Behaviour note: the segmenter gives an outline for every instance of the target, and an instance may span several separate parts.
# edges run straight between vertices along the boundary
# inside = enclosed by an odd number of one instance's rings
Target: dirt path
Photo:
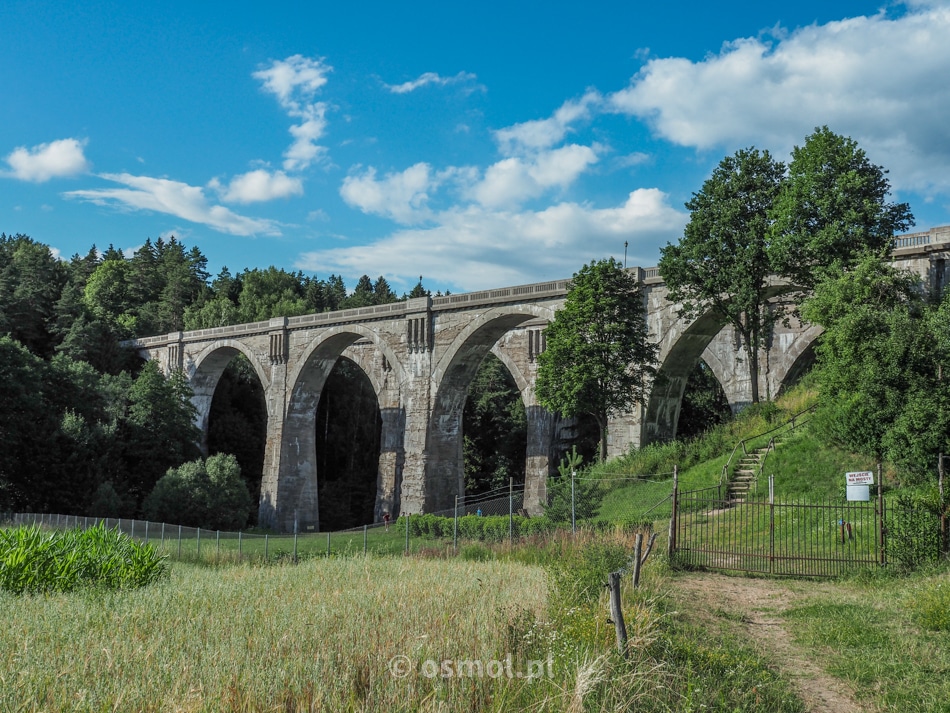
[[[679,610],[712,628],[733,632],[748,640],[764,654],[770,662],[788,676],[809,711],[817,713],[863,713],[864,709],[855,701],[849,688],[844,682],[828,675],[814,662],[808,651],[797,646],[783,625],[781,613],[807,597],[806,588],[815,589],[823,584],[780,581],[727,576],[708,573],[689,573],[675,576],[675,596]]]

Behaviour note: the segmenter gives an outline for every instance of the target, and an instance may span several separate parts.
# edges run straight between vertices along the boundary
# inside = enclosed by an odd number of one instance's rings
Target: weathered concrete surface
[[[525,497],[528,510],[537,512],[544,499],[561,423],[537,404],[534,388],[538,355],[544,348],[543,328],[562,304],[569,283],[563,280],[436,298],[425,297],[387,305],[151,337],[134,342],[144,357],[158,360],[166,371],[183,368],[194,390],[199,424],[205,432],[212,396],[224,367],[238,352],[248,357],[264,389],[268,420],[259,522],[283,531],[319,529],[315,416],[323,386],[338,357],[345,354],[365,372],[376,390],[382,421],[375,513],[419,512],[450,508],[464,488],[461,421],[468,388],[482,359],[491,351],[504,362],[521,391],[528,418]],[[660,376],[645,403],[609,422],[608,450],[613,456],[648,441],[674,438],[685,383],[702,357],[720,381],[734,411],[751,400],[749,371],[731,330],[711,313],[690,322],[680,319],[655,268],[632,268],[644,285],[650,335],[659,344]],[[760,395],[775,395],[798,373],[809,358],[818,329],[796,323],[777,326],[768,349],[761,351]],[[950,226],[897,239],[894,262],[923,276],[931,287],[942,288],[947,278],[946,258],[950,251]],[[778,299],[784,288],[777,283],[775,293]]]

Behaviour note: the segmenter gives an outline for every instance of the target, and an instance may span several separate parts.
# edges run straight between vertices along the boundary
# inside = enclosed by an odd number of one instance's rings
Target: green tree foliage
[[[246,526],[251,505],[251,499],[235,457],[229,454],[219,454],[210,457],[206,460],[198,459],[170,469],[157,483],[143,503],[144,514],[151,520],[176,523],[211,529],[237,530]]]
[[[811,290],[824,277],[849,268],[865,251],[883,255],[889,250],[894,234],[915,225],[909,204],[888,202],[890,185],[883,168],[873,164],[853,139],[836,134],[825,125],[806,137],[803,146],[794,148],[787,179],[775,203],[773,215],[775,221],[770,234],[770,255],[777,272],[788,277],[804,290]]]
[[[510,477],[518,483],[524,483],[527,434],[527,419],[520,393],[513,379],[501,361],[490,352],[482,362],[470,387],[463,414],[465,493],[470,495],[508,486]]]
[[[124,480],[128,493],[138,501],[151,491],[157,481],[167,469],[198,456],[198,443],[201,435],[195,423],[197,411],[190,400],[192,393],[183,374],[176,372],[166,380],[155,361],[146,363],[128,391],[127,414],[121,425],[120,435],[123,446],[123,459],[126,471]],[[162,433],[162,438],[155,438],[154,433]]]
[[[539,403],[550,410],[566,416],[588,413],[597,420],[600,432],[600,459],[606,458],[608,416],[628,409],[643,399],[649,383],[656,373],[657,346],[649,341],[644,300],[639,282],[613,258],[590,263],[574,274],[563,306],[546,329],[546,350],[539,355],[536,392]]]
[[[55,321],[55,309],[60,293],[69,278],[66,266],[56,260],[47,246],[41,244],[24,235],[7,236],[0,233],[0,334],[7,333],[23,344],[35,354],[44,357],[51,357],[55,344],[52,327]]]
[[[950,428],[950,385],[944,377],[950,364],[943,329],[950,318],[950,302],[929,306],[922,297],[917,279],[870,255],[857,263],[851,271],[821,282],[803,308],[805,318],[826,328],[817,348],[817,375],[820,391],[820,407],[816,417],[823,430],[837,442],[850,449],[899,464],[910,480],[918,480],[935,471],[938,453],[948,451]]]
[[[759,347],[763,347],[779,314],[769,303],[769,279],[773,272],[767,250],[771,207],[783,183],[784,165],[773,160],[769,153],[750,148],[723,159],[703,186],[685,205],[692,214],[678,245],[669,244],[661,250],[659,269],[669,290],[669,299],[682,304],[679,314],[692,320],[711,311],[736,329],[750,369],[753,404],[758,402]]]

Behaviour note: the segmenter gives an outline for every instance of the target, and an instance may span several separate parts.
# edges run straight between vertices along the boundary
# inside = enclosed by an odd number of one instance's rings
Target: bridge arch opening
[[[381,439],[384,447],[373,450],[379,468],[373,516],[381,516],[379,502],[383,501],[387,510],[391,508],[392,483],[383,481],[384,454],[394,472],[400,465],[398,456],[404,451],[398,424],[405,421],[389,412],[398,411],[398,390],[402,375],[394,356],[384,342],[378,341],[369,329],[355,324],[322,333],[309,347],[294,369],[286,375],[289,397],[280,429],[275,429],[273,448],[279,467],[270,471],[263,484],[259,518],[262,524],[280,531],[312,532],[325,531],[335,523],[322,523],[320,515],[321,454],[317,446],[317,428],[328,421],[320,421],[318,413],[322,396],[344,352],[352,365],[340,366],[340,370],[358,370],[369,383],[358,387],[366,398],[376,400],[376,417],[370,420],[377,428],[381,409],[384,424]],[[387,395],[386,408],[379,409],[383,392]],[[361,525],[376,518],[362,516]],[[332,395],[327,407],[333,409]]]
[[[350,358],[341,355],[330,372],[322,389],[315,419],[319,523],[322,530],[340,530],[373,522],[376,508],[377,484],[382,422],[377,394],[370,379],[361,367]]]
[[[701,434],[714,426],[729,421],[732,417],[732,410],[725,392],[714,372],[704,360],[700,359],[688,377],[685,385],[676,432],[677,438],[690,438]]]
[[[193,393],[192,401],[197,409],[197,423],[202,433],[201,450],[205,456],[229,452],[236,457],[254,506],[249,514],[249,524],[256,524],[264,464],[268,419],[268,412],[264,395],[266,388],[261,371],[241,343],[222,342],[214,344],[199,355],[186,369],[192,372],[190,383]]]
[[[527,448],[527,417],[520,389],[508,368],[497,356],[489,352],[481,362],[469,386],[464,407],[462,423],[464,468],[465,474],[464,495],[478,495],[508,487],[510,477],[520,486],[525,481],[525,456]]]
[[[549,308],[527,304],[494,308],[483,314],[459,334],[433,371],[439,375],[426,434],[424,501],[418,504],[427,512],[452,508],[455,496],[465,494],[464,443],[464,412],[473,380],[490,351],[503,363],[518,389],[526,414],[526,430],[524,460],[525,505],[538,503],[542,498],[551,457],[555,417],[537,405],[529,385],[536,363],[532,360],[538,350],[529,347],[529,340],[537,337],[546,322],[554,315]]]
[[[252,501],[248,524],[256,525],[261,492],[267,432],[267,411],[263,387],[252,366],[243,354],[237,353],[225,367],[216,384],[208,413],[206,442],[208,456],[226,452],[234,455],[238,462]]]
[[[654,381],[646,407],[644,418],[641,445],[656,441],[669,441],[676,437],[683,397],[688,380],[698,365],[706,348],[722,329],[726,321],[720,316],[711,312],[703,315],[692,322],[667,351]]]

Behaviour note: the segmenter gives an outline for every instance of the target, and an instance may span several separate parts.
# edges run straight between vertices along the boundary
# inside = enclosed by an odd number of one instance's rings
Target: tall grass
[[[138,543],[115,529],[107,530],[102,525],[84,530],[78,528],[70,530],[50,531],[33,525],[0,530],[0,588],[15,594],[30,593],[68,592],[83,587],[114,589],[142,587],[153,582],[167,574],[167,565],[164,558],[156,554],[154,547]]]

